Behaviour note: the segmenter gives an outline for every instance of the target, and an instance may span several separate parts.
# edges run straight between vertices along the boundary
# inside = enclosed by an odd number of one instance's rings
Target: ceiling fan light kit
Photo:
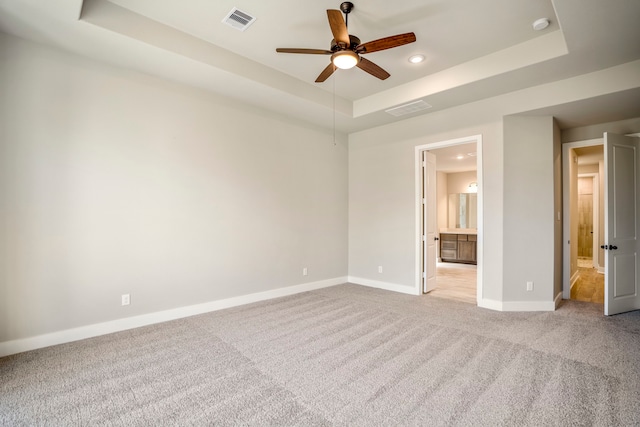
[[[348,15],[355,6],[350,2],[343,2],[340,6],[340,10],[330,9],[326,11],[330,28],[334,37],[330,45],[330,50],[301,48],[277,48],[275,52],[284,53],[309,54],[331,55],[331,62],[314,81],[323,82],[333,74],[336,69],[349,69],[356,66],[366,72],[379,79],[384,80],[389,77],[389,73],[374,63],[362,57],[361,55],[405,45],[417,41],[413,32],[383,38],[361,44],[359,38],[353,35],[349,35],[347,27],[348,21]]]
[[[339,51],[333,54],[331,58],[332,63],[337,67],[341,69],[348,69],[352,68],[357,65],[360,59],[358,55],[354,52],[349,50],[342,50],[344,51]]]

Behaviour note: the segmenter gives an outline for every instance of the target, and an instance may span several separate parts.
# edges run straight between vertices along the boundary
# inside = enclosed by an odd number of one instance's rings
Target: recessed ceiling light
[[[464,159],[465,156],[463,155],[460,155],[456,156],[456,160],[457,159],[459,160]]]
[[[410,57],[409,57],[408,61],[415,64],[423,62],[425,58],[425,56],[420,54],[418,54]]]
[[[477,155],[477,153],[475,152],[471,152],[466,154],[469,155],[467,156],[473,157]]]
[[[550,23],[549,19],[545,18],[541,18],[533,22],[533,29],[537,31],[543,30],[543,29],[547,28],[550,24]]]

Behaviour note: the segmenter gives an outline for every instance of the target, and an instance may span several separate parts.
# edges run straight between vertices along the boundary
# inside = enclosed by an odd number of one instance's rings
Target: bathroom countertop
[[[439,230],[439,233],[452,234],[464,234],[477,235],[477,229],[472,229],[452,228],[445,228]]]

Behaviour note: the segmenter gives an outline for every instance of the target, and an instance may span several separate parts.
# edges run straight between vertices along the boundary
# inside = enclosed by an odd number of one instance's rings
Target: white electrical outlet
[[[378,273],[383,273],[383,268],[382,266],[378,266]]]
[[[124,306],[129,305],[130,303],[130,294],[123,294],[121,297],[121,305]]]
[[[307,276],[308,275],[308,271],[307,267],[304,267],[302,271],[303,276]]]
[[[526,284],[526,290],[529,291],[533,291],[533,287],[534,283],[531,281],[527,281]]]

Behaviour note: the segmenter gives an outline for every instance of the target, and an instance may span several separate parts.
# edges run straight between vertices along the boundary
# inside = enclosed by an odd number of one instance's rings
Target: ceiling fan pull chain
[[[335,83],[336,79],[334,76],[333,83],[333,140],[334,148],[337,144],[336,139],[336,98]]]

